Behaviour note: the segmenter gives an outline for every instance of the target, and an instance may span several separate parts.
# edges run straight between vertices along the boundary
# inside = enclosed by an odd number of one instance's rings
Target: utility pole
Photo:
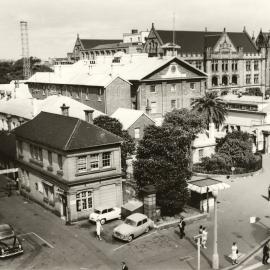
[[[31,75],[30,63],[29,52],[28,32],[28,25],[27,21],[20,21],[21,37],[22,52],[23,64],[23,75],[25,80],[27,80]]]

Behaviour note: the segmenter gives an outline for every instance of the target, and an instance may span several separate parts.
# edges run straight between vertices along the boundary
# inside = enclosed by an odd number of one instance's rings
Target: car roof
[[[0,240],[6,239],[7,238],[14,237],[15,235],[13,228],[8,224],[0,224]]]
[[[131,219],[135,221],[139,221],[143,219],[147,218],[147,216],[143,214],[139,213],[135,213],[131,215],[126,218]]]
[[[94,210],[97,210],[101,211],[105,209],[114,208],[116,207],[110,206],[97,206],[99,207],[95,207]]]

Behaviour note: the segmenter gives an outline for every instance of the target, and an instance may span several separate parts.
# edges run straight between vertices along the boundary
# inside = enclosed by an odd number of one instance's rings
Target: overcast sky
[[[270,0],[264,0],[150,0],[53,0],[0,0],[0,59],[17,58],[21,57],[20,20],[28,20],[30,55],[46,59],[50,57],[62,57],[73,48],[77,33],[83,38],[109,38],[121,39],[123,33],[128,32],[132,29],[146,30],[151,28],[152,21],[157,29],[172,29],[173,21],[173,13],[175,13],[175,30],[202,30],[206,27],[210,30],[222,31],[225,26],[228,31],[242,31],[244,25],[250,34],[257,34],[261,27],[265,32],[270,30]]]

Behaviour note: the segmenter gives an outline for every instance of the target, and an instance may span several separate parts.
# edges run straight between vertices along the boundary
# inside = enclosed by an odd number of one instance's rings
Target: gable
[[[83,46],[79,38],[80,37],[77,37],[74,47],[73,51],[74,53],[78,53],[79,51],[84,50]]]
[[[223,33],[217,42],[214,47],[214,52],[217,53],[236,53],[237,51],[233,43],[229,37],[226,33]]]
[[[170,61],[156,70],[151,73],[143,78],[143,80],[159,80],[180,79],[188,79],[201,77],[202,78],[207,77],[207,74],[204,73],[192,66],[188,64],[188,63],[177,58],[175,58]]]
[[[159,48],[160,48],[163,43],[162,42],[162,41],[157,33],[154,29],[151,29],[151,30],[146,40],[144,47],[144,51],[151,54],[152,53],[157,53]]]

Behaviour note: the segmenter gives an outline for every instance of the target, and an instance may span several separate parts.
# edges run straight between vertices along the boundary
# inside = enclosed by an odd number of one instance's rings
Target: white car
[[[121,219],[121,209],[117,207],[111,207],[102,206],[95,208],[93,212],[91,214],[90,212],[89,221],[96,222],[98,218],[103,226],[106,222],[107,221],[115,219]]]
[[[147,232],[154,227],[154,222],[145,215],[140,213],[136,213],[127,217],[123,223],[115,228],[113,231],[113,236],[121,240],[130,242],[136,237],[142,234]]]

